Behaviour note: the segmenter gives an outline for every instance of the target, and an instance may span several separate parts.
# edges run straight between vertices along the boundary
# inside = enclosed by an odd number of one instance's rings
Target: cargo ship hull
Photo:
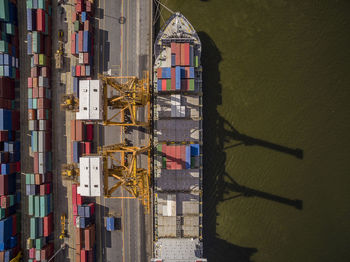
[[[195,30],[186,18],[181,13],[174,13],[159,32],[154,47],[155,59],[153,80],[154,79],[153,137],[155,153],[154,158],[154,255],[153,261],[171,262],[176,261],[207,261],[203,257],[202,186],[203,177],[202,166],[202,146],[203,142],[202,117],[202,70],[200,62],[201,50],[201,42]]]

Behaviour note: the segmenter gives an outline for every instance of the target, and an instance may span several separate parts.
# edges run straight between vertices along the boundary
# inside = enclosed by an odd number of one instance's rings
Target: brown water
[[[184,14],[199,33],[203,47],[202,55],[204,86],[205,146],[205,252],[210,261],[258,261],[283,262],[350,261],[350,62],[350,1],[322,0],[318,1],[248,0],[210,0],[206,1],[188,0],[164,0],[167,6]],[[168,17],[167,11],[163,11],[164,19]]]

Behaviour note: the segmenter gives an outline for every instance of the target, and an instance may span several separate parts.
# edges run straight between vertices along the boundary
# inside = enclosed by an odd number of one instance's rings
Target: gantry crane
[[[72,181],[77,181],[79,176],[79,169],[77,165],[78,164],[73,163],[71,164],[62,164],[61,167],[61,174],[64,178],[74,180]]]
[[[76,112],[80,111],[79,110],[79,101],[77,97],[76,97],[72,94],[64,94],[61,98],[61,102],[60,106],[61,110],[66,110]]]
[[[134,197],[140,199],[145,208],[145,212],[149,212],[150,204],[150,145],[141,147],[132,146],[128,146],[124,143],[120,143],[120,144],[98,147],[98,154],[103,157],[104,191],[105,197],[112,198],[112,194],[117,188],[122,187]],[[141,154],[147,154],[147,168],[138,167],[139,158]],[[110,186],[109,181],[110,176],[116,179],[116,183]]]
[[[144,73],[142,80],[134,76],[113,76],[99,75],[99,79],[102,81],[103,89],[103,125],[112,126],[112,125],[123,126],[148,126],[150,122],[150,100],[149,77],[149,73],[148,71]],[[139,107],[145,107],[147,114],[147,119],[142,120],[138,120],[137,113]],[[115,109],[119,110],[115,113],[109,113],[109,110],[115,110]]]

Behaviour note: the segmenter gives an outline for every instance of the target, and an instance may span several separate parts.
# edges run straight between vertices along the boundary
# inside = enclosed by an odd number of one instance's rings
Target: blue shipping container
[[[27,38],[27,54],[30,55],[32,54],[32,34],[30,33],[28,33]]]
[[[173,54],[171,56],[171,65],[172,67],[175,66],[176,62],[176,56],[177,55]]]
[[[106,227],[107,231],[114,231],[115,229],[115,218],[113,217],[107,217],[106,222]]]
[[[157,85],[157,89],[158,91],[162,91],[162,81],[159,79],[158,78]]]
[[[175,76],[176,82],[175,80],[176,86],[176,90],[180,90],[181,88],[181,67],[177,66],[175,69]]]
[[[86,20],[87,16],[86,12],[82,12],[81,16],[82,22],[83,24]]]
[[[191,167],[191,149],[189,145],[187,145],[186,148],[186,155],[185,168],[188,169]]]
[[[90,47],[89,49],[90,43],[89,45],[90,38],[89,31],[84,31],[83,34],[83,52],[89,52],[89,51]]]
[[[33,31],[32,16],[32,9],[27,9],[27,31]]]
[[[192,144],[190,145],[191,149],[191,156],[199,156],[200,152],[200,149],[199,144]]]
[[[0,65],[3,65],[4,63],[4,54],[0,54]]]
[[[13,223],[12,217],[9,217],[2,220],[0,220],[0,243],[3,243],[10,239],[10,238],[12,234],[12,221]]]
[[[73,92],[75,96],[79,97],[79,81],[77,77],[73,77]]]
[[[73,162],[78,163],[79,163],[80,152],[79,152],[80,150],[79,141],[73,141]]]
[[[79,34],[78,33],[74,34],[76,35],[76,49],[75,47],[76,51],[75,49],[76,53],[78,53],[79,47]]]
[[[171,77],[171,68],[162,68],[162,78],[170,79]]]

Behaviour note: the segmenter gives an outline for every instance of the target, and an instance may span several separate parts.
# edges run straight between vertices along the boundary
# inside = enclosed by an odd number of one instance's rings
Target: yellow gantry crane
[[[102,81],[103,89],[103,97],[104,101],[103,106],[103,125],[111,126],[115,125],[120,126],[148,126],[150,122],[150,98],[149,75],[149,71],[143,73],[143,78],[139,79],[134,76],[113,76],[99,75],[99,79]],[[144,107],[147,112],[147,119],[142,120],[138,120],[137,113],[139,107]],[[109,110],[114,110],[118,109],[116,113],[109,114]]]
[[[104,193],[105,197],[113,198],[112,193],[120,187],[124,188],[127,191],[134,197],[140,199],[145,208],[145,212],[149,212],[150,206],[150,145],[141,147],[132,146],[128,146],[124,143],[100,147],[98,147],[98,154],[103,157],[104,188]],[[143,153],[147,158],[147,168],[143,168],[138,166],[139,159]],[[109,185],[109,178],[112,177],[116,179],[116,183]]]

